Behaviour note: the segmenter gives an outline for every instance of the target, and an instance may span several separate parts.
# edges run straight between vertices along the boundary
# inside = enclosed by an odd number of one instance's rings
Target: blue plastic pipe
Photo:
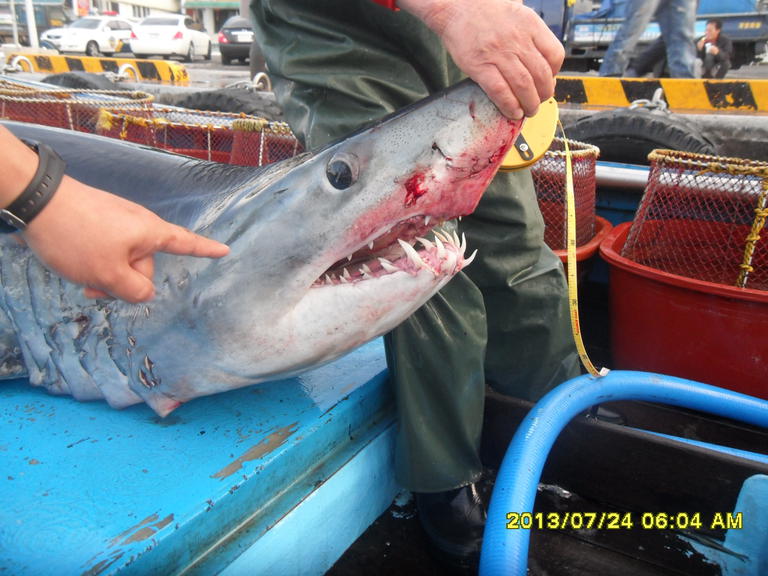
[[[562,430],[573,418],[590,407],[602,403],[621,400],[641,400],[683,407],[714,414],[768,428],[768,401],[712,386],[674,377],[642,372],[612,371],[600,379],[587,375],[569,380],[548,393],[534,406],[520,425],[506,453],[497,476],[489,508],[481,554],[480,576],[526,575],[530,529],[507,529],[507,512],[532,513],[538,484],[544,464],[551,448]]]

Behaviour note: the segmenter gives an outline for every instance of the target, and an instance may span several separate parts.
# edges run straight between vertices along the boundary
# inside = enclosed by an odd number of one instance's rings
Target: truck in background
[[[573,71],[586,71],[599,68],[600,61],[624,19],[626,0],[525,0],[525,4],[537,11],[557,36],[563,41],[566,52],[566,69]],[[715,17],[723,22],[722,32],[732,39],[735,51],[733,63],[734,69],[768,57],[768,0],[700,0],[697,11],[696,37],[703,35],[706,21]],[[641,37],[641,46],[649,44],[661,34],[657,22],[652,22]]]
[[[19,43],[26,46],[30,45],[27,23],[25,1],[17,0],[12,3],[8,0],[0,0],[0,44],[14,43],[13,26],[13,19],[15,15]],[[71,12],[62,0],[33,0],[35,20],[38,35],[51,28],[65,26],[72,21]]]

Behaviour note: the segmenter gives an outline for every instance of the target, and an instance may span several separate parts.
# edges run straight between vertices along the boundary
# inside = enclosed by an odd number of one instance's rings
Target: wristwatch
[[[38,154],[39,162],[35,175],[22,193],[8,206],[0,211],[0,233],[9,233],[24,230],[27,226],[41,211],[48,203],[60,185],[64,175],[66,164],[62,158],[49,146],[43,143],[22,139],[23,142]]]

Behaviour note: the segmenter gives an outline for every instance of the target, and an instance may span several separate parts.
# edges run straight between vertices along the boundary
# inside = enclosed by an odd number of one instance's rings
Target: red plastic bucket
[[[656,372],[700,381],[768,400],[768,292],[727,286],[675,275],[637,264],[619,255],[632,223],[623,223],[614,228],[601,243],[600,254],[610,265],[611,335],[612,355],[615,368]]]

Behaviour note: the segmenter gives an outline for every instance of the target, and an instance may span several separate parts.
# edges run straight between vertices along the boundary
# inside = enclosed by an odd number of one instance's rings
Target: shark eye
[[[338,190],[343,190],[348,188],[357,181],[358,175],[358,162],[355,156],[347,154],[338,154],[331,159],[326,168],[326,175],[331,185]]]

